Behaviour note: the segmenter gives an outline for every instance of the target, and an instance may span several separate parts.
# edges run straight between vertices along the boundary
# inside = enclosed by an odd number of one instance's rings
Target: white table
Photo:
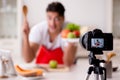
[[[88,66],[89,68],[88,60],[86,59],[80,59],[70,72],[49,72],[47,73],[46,71],[45,76],[43,79],[40,80],[85,80],[87,74]],[[120,80],[120,71],[117,72],[114,72],[113,74],[113,78],[109,79],[106,80]],[[4,79],[0,79],[1,80],[22,80],[22,78],[18,77],[14,77],[12,78]],[[94,80],[93,75],[93,74],[89,77],[92,77],[88,80]]]

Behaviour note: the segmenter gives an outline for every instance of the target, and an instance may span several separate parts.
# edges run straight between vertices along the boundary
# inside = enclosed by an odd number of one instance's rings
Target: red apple
[[[74,33],[76,37],[80,37],[80,31],[79,30],[75,30],[74,32],[73,30],[73,35]]]
[[[71,30],[65,29],[63,31],[62,29],[61,36],[63,38],[67,38],[67,36],[70,31]]]

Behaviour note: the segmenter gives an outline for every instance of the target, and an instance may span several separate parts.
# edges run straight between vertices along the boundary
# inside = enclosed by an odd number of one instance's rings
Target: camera
[[[104,33],[99,29],[95,29],[92,31],[90,31],[84,34],[80,40],[83,47],[89,51],[96,52],[96,54],[100,54],[99,51],[103,51],[104,49],[104,51],[113,50],[113,37],[112,33]]]
[[[97,59],[95,55],[98,54],[100,55],[103,54],[103,51],[108,51],[113,50],[113,37],[112,33],[103,33],[102,30],[98,29],[94,29],[93,31],[90,31],[84,34],[80,39],[80,41],[82,45],[86,50],[90,51],[90,54],[88,55],[89,59],[89,64],[91,65],[93,65],[88,68],[88,72],[87,72],[88,74],[86,78],[86,80],[88,80],[90,75],[91,75],[91,74],[93,71],[96,76],[96,78],[95,76],[96,80],[99,80],[99,75],[100,77],[101,75],[100,79],[101,78],[100,80],[106,80],[106,68],[101,66],[100,63],[104,63],[107,61],[103,60]]]

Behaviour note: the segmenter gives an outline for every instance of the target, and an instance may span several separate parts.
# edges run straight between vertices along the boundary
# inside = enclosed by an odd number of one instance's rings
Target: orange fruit
[[[67,36],[70,31],[71,30],[65,29],[63,31],[62,29],[61,36],[63,38],[67,38]]]

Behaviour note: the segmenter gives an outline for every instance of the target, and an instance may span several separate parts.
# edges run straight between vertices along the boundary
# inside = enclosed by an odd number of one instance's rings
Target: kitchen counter
[[[76,65],[74,66],[73,67],[70,72],[47,72],[49,73],[45,72],[45,75],[43,79],[39,79],[42,80],[85,80],[87,74],[88,66],[89,68],[88,59],[79,59]],[[113,73],[113,75],[111,79],[106,79],[109,80],[120,80],[120,70],[118,70],[118,71]],[[1,80],[24,80],[22,78],[18,76],[19,77],[15,77],[6,79],[0,79]],[[96,80],[92,77],[94,77],[93,74],[91,75],[89,80]],[[31,66],[34,64],[26,64],[26,66]]]

